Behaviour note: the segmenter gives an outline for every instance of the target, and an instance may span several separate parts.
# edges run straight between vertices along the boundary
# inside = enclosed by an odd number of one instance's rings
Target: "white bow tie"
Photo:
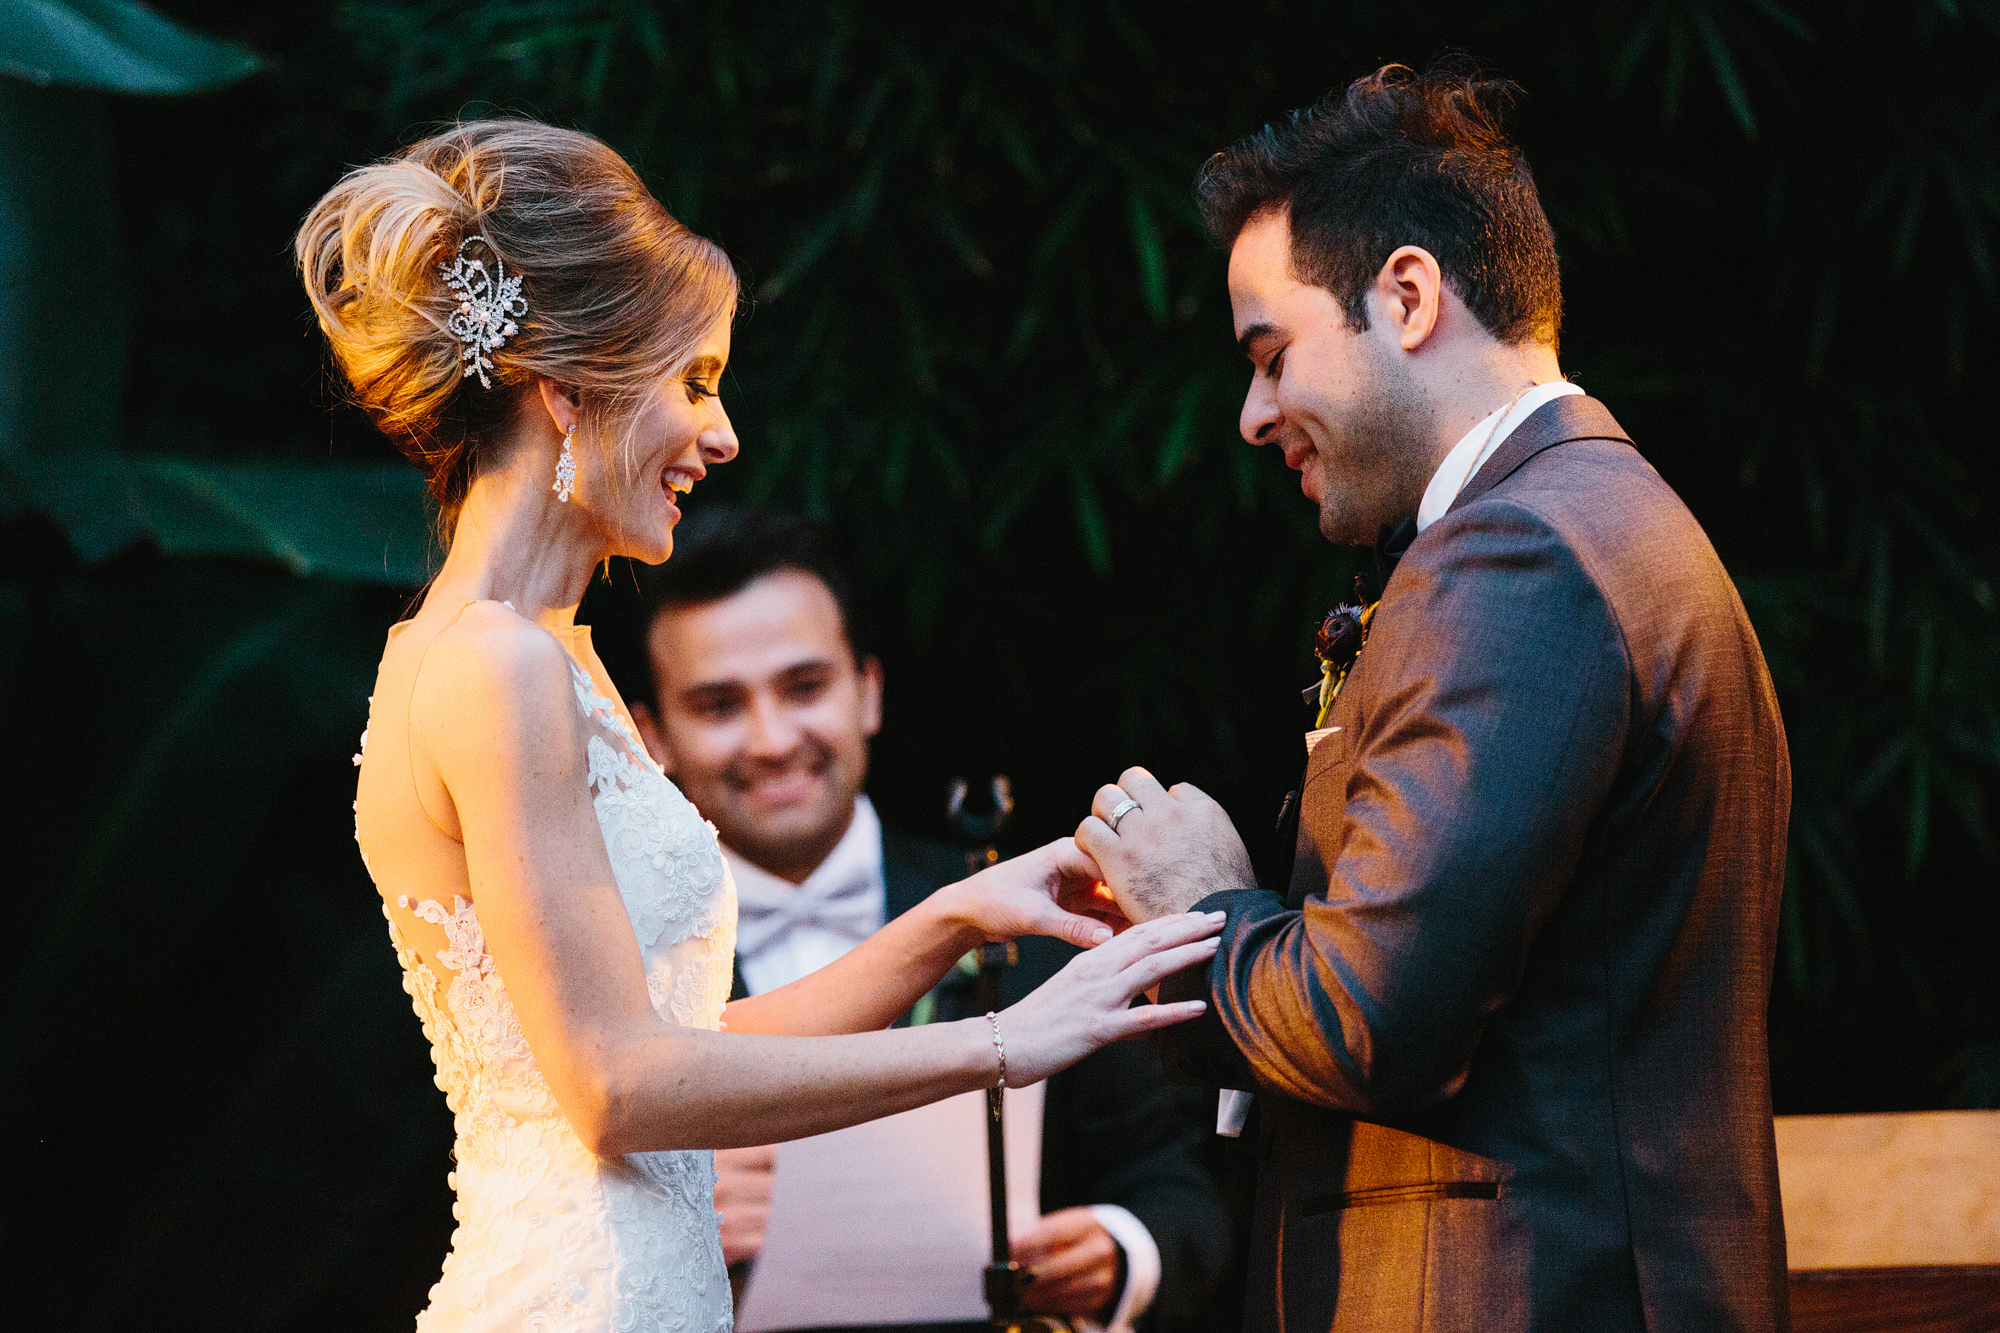
[[[860,941],[872,933],[878,923],[873,878],[866,864],[853,864],[840,874],[823,876],[818,872],[796,888],[779,882],[742,880],[738,885],[737,951],[746,958],[753,957],[794,928],[811,925]]]

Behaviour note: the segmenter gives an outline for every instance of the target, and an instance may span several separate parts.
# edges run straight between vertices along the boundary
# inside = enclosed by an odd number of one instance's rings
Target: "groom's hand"
[[[1246,847],[1222,807],[1190,783],[1164,788],[1144,767],[1126,769],[1116,784],[1100,788],[1093,801],[1092,812],[1077,829],[1076,843],[1095,861],[1121,910],[1135,923],[1189,910],[1198,901],[1215,892],[1255,887]]]

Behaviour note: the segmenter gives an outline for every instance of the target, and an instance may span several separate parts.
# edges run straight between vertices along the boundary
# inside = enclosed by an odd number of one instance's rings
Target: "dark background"
[[[351,836],[352,764],[383,629],[408,610],[426,558],[413,476],[334,395],[288,253],[297,219],[338,176],[455,116],[513,110],[596,131],[629,157],[673,210],[736,256],[748,297],[724,389],[744,450],[695,494],[798,507],[828,520],[851,557],[890,688],[871,789],[890,822],[935,835],[951,776],[1012,775],[1021,845],[1069,831],[1096,785],[1136,760],[1224,799],[1261,856],[1278,797],[1295,776],[1311,629],[1360,563],[1323,543],[1282,459],[1235,437],[1246,368],[1233,350],[1220,258],[1198,231],[1188,183],[1206,153],[1381,63],[1468,49],[1525,90],[1512,121],[1534,164],[1566,268],[1565,369],[1611,407],[1706,527],[1744,595],[1776,676],[1792,748],[1796,792],[1772,1029],[1774,1095],[1781,1113],[2000,1106],[2000,974],[1993,803],[2000,760],[1994,475],[1995,242],[2000,242],[2000,6],[1988,0],[1479,0],[1475,3],[684,4],[635,0],[279,5],[172,0],[161,11],[261,58],[186,97],[39,87],[0,74],[8,190],[0,192],[0,427],[0,830],[6,870],[0,956],[0,1246],[22,1327],[345,1330],[408,1327],[448,1245],[450,1125]],[[40,248],[2,248],[32,195]],[[615,581],[585,611],[616,618]]]

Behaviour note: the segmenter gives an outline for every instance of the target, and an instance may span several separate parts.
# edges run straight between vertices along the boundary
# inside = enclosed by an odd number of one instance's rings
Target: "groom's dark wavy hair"
[[[1447,283],[1490,334],[1508,344],[1557,341],[1563,310],[1555,242],[1526,159],[1501,131],[1502,113],[1518,92],[1514,84],[1482,76],[1469,58],[1451,55],[1418,72],[1390,64],[1238,141],[1203,165],[1196,182],[1197,199],[1209,231],[1227,248],[1254,216],[1268,210],[1287,209],[1292,236],[1292,267],[1300,280],[1325,288],[1338,299],[1354,332],[1368,328],[1365,294],[1391,253],[1403,244],[1421,246],[1437,260]]]

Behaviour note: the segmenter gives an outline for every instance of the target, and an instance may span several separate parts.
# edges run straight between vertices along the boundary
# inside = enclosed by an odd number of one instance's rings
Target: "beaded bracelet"
[[[1007,1066],[1005,1050],[998,1025],[996,1012],[988,1011],[986,1016],[993,1029],[993,1043],[996,1049],[999,1065],[999,1074],[996,1086],[1000,1088],[1006,1088],[1006,1074]]]

